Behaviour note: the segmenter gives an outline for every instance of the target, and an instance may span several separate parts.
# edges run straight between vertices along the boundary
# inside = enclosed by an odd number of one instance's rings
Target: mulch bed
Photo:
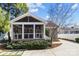
[[[52,47],[53,48],[59,47],[62,43],[56,43],[58,44],[53,44]]]
[[[58,39],[56,40],[54,40],[51,47],[54,48],[58,47],[62,44],[60,40]]]
[[[3,49],[1,50],[5,49],[4,45],[2,44],[0,44],[0,49]]]

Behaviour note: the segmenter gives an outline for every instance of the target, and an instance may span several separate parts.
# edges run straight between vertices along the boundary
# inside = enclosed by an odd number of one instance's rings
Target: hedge
[[[7,49],[44,49],[48,47],[48,41],[44,40],[34,40],[30,41],[17,41],[9,43],[6,43],[5,45]]]
[[[75,38],[75,40],[78,44],[79,42],[79,38]]]

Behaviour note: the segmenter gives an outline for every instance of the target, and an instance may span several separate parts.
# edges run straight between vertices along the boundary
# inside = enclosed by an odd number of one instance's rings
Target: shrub
[[[79,42],[79,38],[75,38],[75,40],[78,44]]]
[[[27,43],[27,49],[43,49],[48,47],[48,42],[44,40],[38,40],[34,41],[31,41]]]
[[[14,42],[10,42],[12,43],[6,43],[5,45],[7,49],[24,49],[26,45],[23,44],[25,43]]]
[[[48,47],[48,42],[45,40],[34,40],[30,41],[19,41],[8,43],[6,44],[6,48],[11,49],[44,49]]]
[[[47,28],[45,31],[47,36],[49,36],[49,30]]]

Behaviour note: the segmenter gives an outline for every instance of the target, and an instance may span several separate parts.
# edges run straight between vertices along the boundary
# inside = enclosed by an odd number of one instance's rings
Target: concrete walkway
[[[22,56],[79,56],[79,44],[72,42],[64,40],[61,40],[62,43],[63,44],[58,47],[50,49],[38,50],[26,50],[23,54]]]

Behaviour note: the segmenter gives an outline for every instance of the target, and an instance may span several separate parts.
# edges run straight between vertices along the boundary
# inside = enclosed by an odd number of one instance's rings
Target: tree
[[[27,5],[24,3],[15,3],[14,6],[18,9],[22,11],[24,13],[26,13],[28,10]]]
[[[19,16],[19,15],[27,12],[28,11],[28,7],[27,7],[26,3],[2,3],[1,2],[0,7],[10,13],[10,16],[15,16],[15,17]]]
[[[0,8],[0,32],[3,32],[4,33],[9,31],[10,27],[9,24],[10,26],[9,18],[8,20],[9,16],[6,11],[2,10],[2,8]]]
[[[10,33],[10,20],[11,12],[10,14],[11,6],[13,7],[13,6],[17,9],[15,10],[19,10],[23,12],[24,13],[28,11],[28,9],[25,3],[19,3],[21,4],[16,3],[12,4],[11,3],[7,3],[2,5],[0,3],[0,31],[2,32],[6,32],[4,33],[8,32],[8,38],[9,42],[11,42]],[[15,17],[20,14],[18,13],[14,13],[16,14]],[[3,13],[6,11],[6,14]],[[3,5],[4,5],[4,6],[3,7]]]
[[[58,38],[54,36],[56,36],[58,32],[56,32],[56,29],[58,29],[62,27],[64,27],[71,23],[70,21],[72,21],[72,17],[75,12],[78,8],[77,7],[78,4],[66,4],[58,3],[54,4],[51,4],[49,10],[48,8],[48,13],[49,19],[47,19],[54,23],[58,25],[56,27],[52,29],[51,36],[51,43],[52,41],[57,39]],[[51,30],[51,29],[50,28],[50,30]]]

